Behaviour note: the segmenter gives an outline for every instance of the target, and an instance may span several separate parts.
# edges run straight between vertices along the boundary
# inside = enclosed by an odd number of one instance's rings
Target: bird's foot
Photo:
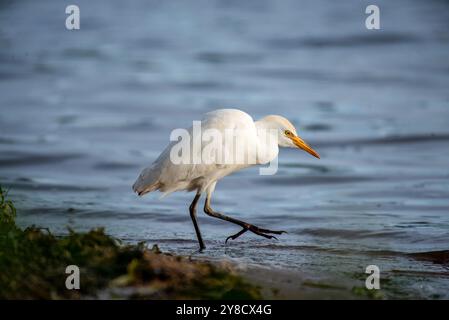
[[[227,243],[229,239],[234,240],[243,234],[248,231],[250,231],[260,236],[264,237],[268,239],[278,239],[274,236],[270,235],[270,233],[273,234],[277,234],[279,235],[283,233],[288,233],[285,231],[278,231],[260,228],[251,224],[246,224],[243,228],[242,230],[237,233],[226,238],[225,243]]]

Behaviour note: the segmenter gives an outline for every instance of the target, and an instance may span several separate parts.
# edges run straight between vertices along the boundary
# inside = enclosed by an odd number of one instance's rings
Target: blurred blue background
[[[284,268],[345,283],[357,281],[351,273],[363,273],[367,264],[378,264],[401,289],[388,292],[391,297],[448,297],[447,266],[410,258],[407,254],[447,249],[449,234],[449,58],[449,3],[445,1],[235,1],[50,1],[1,1],[0,10],[0,183],[8,188],[19,209],[19,223],[24,226],[36,224],[64,234],[68,225],[80,231],[104,225],[108,232],[124,240],[158,243],[163,250],[191,254],[197,245],[187,208],[193,195],[180,193],[159,202],[157,194],[138,199],[130,189],[141,168],[152,162],[168,142],[171,129],[188,126],[208,111],[223,107],[242,108],[256,119],[269,114],[280,114],[294,121],[302,137],[322,155],[321,161],[294,150],[282,150],[278,175],[258,176],[257,167],[231,176],[218,183],[214,206],[221,211],[267,228],[285,229],[290,233],[273,242],[247,234],[225,248],[224,239],[236,230],[234,226],[199,215],[210,258],[225,258],[261,266]],[[71,31],[65,29],[65,7],[77,3],[81,12],[81,30]],[[371,3],[380,6],[381,30],[365,29],[365,7]],[[409,270],[428,273],[410,275]]]

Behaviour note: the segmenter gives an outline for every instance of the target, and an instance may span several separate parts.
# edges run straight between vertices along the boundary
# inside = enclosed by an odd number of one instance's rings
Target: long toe
[[[264,237],[268,239],[272,239],[273,238],[278,239],[276,238],[275,237],[268,234],[266,234],[257,230],[251,230],[250,228],[250,231],[260,236]]]
[[[250,231],[257,235],[264,237],[268,239],[274,239],[279,240],[274,236],[269,234],[275,234],[280,235],[284,233],[286,233],[286,231],[280,231],[265,229],[263,229],[251,224],[245,224],[242,230],[237,233],[226,238],[225,243],[226,243],[230,240],[234,240],[243,234],[248,231]]]
[[[267,233],[276,234],[281,235],[279,234],[288,233],[285,231],[279,231],[266,229],[260,228],[256,226],[252,225],[249,225],[249,230],[255,233]]]
[[[286,231],[280,230],[280,231],[265,229],[259,229],[260,232],[267,233],[276,234],[280,235],[284,233],[288,233]]]
[[[234,240],[240,236],[244,233],[248,231],[248,229],[244,228],[242,230],[237,233],[226,238],[225,243],[227,243],[229,239]]]

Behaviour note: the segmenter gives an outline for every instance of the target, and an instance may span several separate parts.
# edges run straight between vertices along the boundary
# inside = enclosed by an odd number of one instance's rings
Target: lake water
[[[449,3],[445,1],[376,1],[381,10],[381,31],[365,29],[366,1],[132,1],[77,1],[81,11],[81,30],[65,30],[65,1],[35,1],[1,1],[0,8],[0,184],[10,188],[10,195],[17,203],[19,224],[47,227],[59,234],[67,232],[67,226],[80,231],[103,225],[109,233],[125,241],[158,244],[163,251],[192,255],[198,246],[187,208],[194,194],[176,193],[160,201],[158,193],[138,198],[130,188],[141,169],[153,161],[168,142],[171,129],[189,126],[205,112],[222,107],[242,108],[256,119],[272,113],[284,115],[296,124],[300,135],[320,153],[321,161],[296,150],[281,150],[277,175],[260,177],[257,168],[241,171],[218,182],[213,205],[219,211],[266,228],[287,230],[278,240],[268,240],[248,233],[225,246],[224,239],[240,228],[199,212],[199,221],[208,250],[197,256],[213,259],[231,259],[242,264],[293,270],[309,279],[350,287],[363,286],[366,265],[380,266],[383,292],[389,298],[449,298],[449,270],[447,258],[436,261],[430,251],[449,250]]]

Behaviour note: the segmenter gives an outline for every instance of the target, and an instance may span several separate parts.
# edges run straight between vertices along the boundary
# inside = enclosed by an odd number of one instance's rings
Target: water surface
[[[81,31],[65,30],[65,1],[35,1],[3,1],[0,6],[0,180],[19,207],[19,224],[45,226],[60,234],[67,232],[67,226],[80,231],[103,225],[109,233],[125,241],[155,243],[164,251],[193,255],[197,245],[187,208],[194,194],[177,193],[161,201],[158,194],[138,198],[130,188],[141,168],[152,162],[167,143],[172,128],[187,127],[203,113],[221,107],[242,108],[256,119],[276,112],[294,121],[301,136],[313,145],[322,157],[320,161],[296,150],[282,150],[276,176],[259,176],[257,168],[239,172],[219,182],[214,197],[215,209],[262,227],[289,231],[277,240],[267,240],[248,233],[226,246],[223,240],[239,228],[199,213],[200,224],[208,249],[201,257],[232,259],[243,264],[292,270],[304,274],[308,280],[342,284],[348,288],[363,286],[365,266],[373,264],[380,266],[384,295],[395,298],[449,298],[448,262],[414,254],[449,249],[449,59],[449,3],[442,1],[380,1],[382,31],[367,31],[364,24],[365,1],[330,2],[326,1],[135,1],[129,4],[121,1],[78,1],[81,11]]]

